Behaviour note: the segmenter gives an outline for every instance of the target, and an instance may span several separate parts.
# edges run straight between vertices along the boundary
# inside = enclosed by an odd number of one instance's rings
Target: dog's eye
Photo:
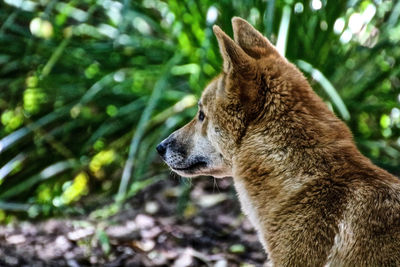
[[[198,117],[199,121],[203,121],[205,117],[205,115],[203,111],[199,111]]]

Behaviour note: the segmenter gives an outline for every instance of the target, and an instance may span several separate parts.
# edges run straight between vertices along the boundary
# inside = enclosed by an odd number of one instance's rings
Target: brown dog
[[[198,116],[185,126],[172,134],[156,148],[171,169],[183,176],[211,175],[217,177],[232,176],[243,210],[255,227],[262,243],[275,266],[400,266],[400,180],[374,165],[357,150],[349,130],[326,106],[314,92],[301,72],[277,52],[273,45],[247,22],[239,18],[233,18],[234,41],[223,32],[218,26],[214,26],[214,32],[218,40],[223,60],[223,72],[206,87],[199,102]]]

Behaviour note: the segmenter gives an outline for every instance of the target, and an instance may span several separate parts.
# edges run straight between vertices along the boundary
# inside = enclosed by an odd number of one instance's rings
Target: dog
[[[334,115],[312,89],[303,74],[292,64],[288,62],[266,38],[243,19],[234,16],[232,20],[234,41],[216,25],[213,30],[218,42],[223,61],[223,72],[204,89],[198,105],[198,112],[195,118],[184,127],[174,132],[157,146],[158,152],[172,170],[182,176],[189,177],[208,175],[216,177],[232,177],[243,211],[254,226],[261,242],[274,266],[400,266],[400,179],[374,165],[358,151],[348,127]]]

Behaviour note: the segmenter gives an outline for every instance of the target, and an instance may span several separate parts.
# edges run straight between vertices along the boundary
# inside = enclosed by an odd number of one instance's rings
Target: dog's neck
[[[260,172],[265,171],[265,174],[258,177],[253,176],[249,177],[242,169],[239,173],[234,167],[234,173],[233,178],[236,191],[237,191],[243,213],[246,215],[256,230],[259,238],[265,250],[274,261],[273,256],[278,252],[283,250],[276,244],[288,238],[280,234],[288,233],[287,229],[281,232],[278,228],[277,222],[283,218],[277,218],[276,212],[289,212],[283,206],[290,202],[290,198],[298,194],[303,189],[306,178],[299,176],[292,176],[291,181],[287,174],[283,174],[275,177],[268,175],[268,170],[260,170]],[[297,215],[294,214],[288,221],[294,221]],[[281,246],[288,246],[288,249],[295,249],[290,247],[291,244],[281,244]],[[251,169],[252,165],[247,167]]]
[[[290,218],[289,220],[299,220],[306,224],[308,219],[295,214],[278,218],[277,211],[290,214],[292,206],[304,201],[311,201],[306,199],[311,185],[315,181],[317,189],[330,172],[329,159],[324,157],[336,157],[336,161],[340,161],[339,153],[353,155],[359,155],[359,163],[365,158],[359,154],[351,140],[338,140],[335,145],[338,155],[326,155],[327,151],[334,154],[333,147],[327,146],[300,149],[289,146],[280,146],[264,144],[263,148],[253,140],[244,140],[246,151],[238,151],[233,159],[233,180],[241,203],[242,209],[256,229],[260,239],[266,251],[272,251],[277,246],[275,241],[285,239],[285,237],[280,236],[280,230],[275,229],[278,221],[284,218]],[[336,219],[322,224],[330,224],[331,229],[335,228]],[[301,211],[301,203],[296,211]],[[260,136],[252,135],[261,140]],[[306,208],[313,209],[310,205]],[[343,204],[337,203],[338,207]],[[343,160],[347,160],[343,155]],[[317,210],[315,214],[321,212]]]

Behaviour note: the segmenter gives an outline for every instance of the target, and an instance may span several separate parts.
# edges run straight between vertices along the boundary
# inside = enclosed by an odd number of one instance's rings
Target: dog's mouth
[[[192,163],[186,166],[171,166],[172,169],[176,171],[185,172],[193,172],[200,169],[204,168],[207,166],[207,162],[202,160],[200,160]]]

